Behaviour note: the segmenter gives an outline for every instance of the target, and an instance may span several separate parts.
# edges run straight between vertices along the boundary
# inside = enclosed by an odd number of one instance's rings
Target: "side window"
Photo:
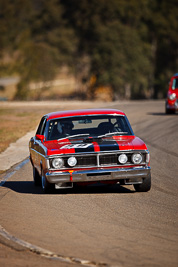
[[[43,136],[44,134],[44,132],[46,127],[47,119],[45,117],[45,119],[42,126],[41,133]]]
[[[41,120],[37,130],[36,134],[38,134],[42,135],[44,132],[45,127],[46,123],[46,117],[43,117]]]

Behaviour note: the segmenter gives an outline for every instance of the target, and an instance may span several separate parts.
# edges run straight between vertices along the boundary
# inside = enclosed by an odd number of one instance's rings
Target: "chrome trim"
[[[49,159],[55,157],[62,157],[74,155],[81,156],[85,155],[86,156],[101,155],[107,154],[107,155],[111,154],[110,155],[121,153],[131,153],[133,150],[133,153],[149,153],[149,151],[147,150],[135,150],[131,149],[129,150],[116,150],[112,152],[110,151],[94,152],[88,152],[84,151],[83,153],[79,152],[74,153],[62,154],[55,154],[48,156]]]
[[[144,162],[145,163],[136,164],[132,163],[120,164],[122,163],[114,164],[110,164],[94,165],[90,165],[80,166],[78,165],[77,167],[77,165],[73,167],[63,167],[59,169],[50,168],[50,165],[49,168],[48,167],[49,171],[61,171],[59,170],[63,171],[68,170],[71,168],[71,170],[76,169],[87,169],[85,168],[90,169],[97,168],[112,167],[112,168],[115,167],[131,166],[138,166],[139,164],[140,168],[142,166],[147,166],[148,164]]]
[[[100,165],[100,155],[102,154],[98,153],[96,157],[97,161],[97,167],[101,166]]]
[[[47,179],[50,183],[73,182],[80,182],[99,181],[114,180],[121,181],[119,180],[125,181],[124,183],[126,184],[141,183],[142,179],[146,178],[150,173],[151,169],[150,167],[135,167],[131,168],[121,168],[113,169],[87,170],[73,171],[72,174],[68,172],[47,172],[45,175]],[[137,181],[138,178],[138,183]]]

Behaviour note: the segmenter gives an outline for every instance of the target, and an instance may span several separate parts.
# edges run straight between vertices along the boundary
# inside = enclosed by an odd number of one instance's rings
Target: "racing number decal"
[[[80,149],[85,148],[83,149],[90,147],[88,146],[92,146],[92,144],[67,144],[69,145],[65,145],[60,148],[61,149],[69,149],[73,148],[76,149]]]

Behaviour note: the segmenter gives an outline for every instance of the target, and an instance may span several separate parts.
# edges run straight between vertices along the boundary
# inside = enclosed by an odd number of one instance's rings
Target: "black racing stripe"
[[[96,151],[94,149],[94,145],[91,143],[87,144],[89,143],[82,143],[84,142],[78,143],[75,142],[77,141],[71,141],[71,144],[76,145],[74,148],[76,153],[92,152]]]
[[[98,143],[99,147],[100,147],[100,151],[112,151],[119,150],[119,146],[117,142],[113,139],[114,140],[104,140],[100,143]]]
[[[93,144],[89,144],[91,145],[86,148],[81,148],[83,147],[79,148],[81,147],[75,148],[76,153],[90,152],[94,152],[95,150],[94,149],[94,145]]]

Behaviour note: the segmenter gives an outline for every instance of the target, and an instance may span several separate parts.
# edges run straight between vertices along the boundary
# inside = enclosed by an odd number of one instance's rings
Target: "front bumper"
[[[150,175],[151,169],[150,167],[143,167],[139,166],[141,167],[123,168],[116,168],[93,170],[85,170],[69,172],[48,172],[45,174],[48,181],[48,182],[57,184],[60,183],[65,183],[72,182],[77,183],[84,182],[103,181],[107,181],[114,180],[122,182],[124,184],[131,184],[142,183],[143,179]]]
[[[172,110],[178,110],[178,99],[177,99],[173,101],[167,100],[166,103],[166,108]]]

